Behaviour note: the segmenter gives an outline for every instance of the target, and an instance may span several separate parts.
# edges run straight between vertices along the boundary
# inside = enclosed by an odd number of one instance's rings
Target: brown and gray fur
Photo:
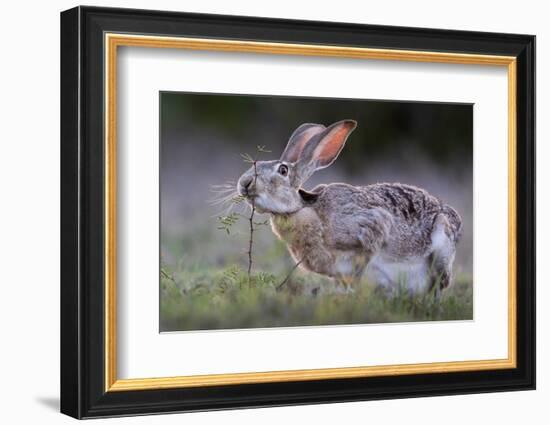
[[[273,232],[287,244],[292,257],[304,269],[334,278],[346,290],[352,290],[354,283],[366,274],[367,278],[391,292],[402,284],[411,292],[434,290],[437,295],[451,283],[454,257],[461,230],[461,218],[454,209],[422,189],[399,183],[381,183],[365,186],[353,186],[343,183],[320,185],[308,192],[301,188],[303,183],[317,170],[327,167],[337,158],[349,135],[356,127],[356,121],[344,120],[327,127],[319,124],[302,124],[292,135],[280,159],[273,161],[259,161],[239,178],[238,190],[259,212],[270,213]]]

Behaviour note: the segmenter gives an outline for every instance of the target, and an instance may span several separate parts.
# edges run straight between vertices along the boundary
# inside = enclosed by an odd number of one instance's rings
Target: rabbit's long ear
[[[303,149],[299,158],[297,168],[301,183],[305,182],[316,170],[322,169],[327,167],[334,162],[343,148],[348,137],[357,126],[357,122],[353,120],[345,120],[334,123],[310,139]]]
[[[301,154],[305,145],[312,137],[326,129],[326,127],[320,124],[305,123],[299,126],[292,134],[280,159],[282,161],[293,163],[297,161]]]

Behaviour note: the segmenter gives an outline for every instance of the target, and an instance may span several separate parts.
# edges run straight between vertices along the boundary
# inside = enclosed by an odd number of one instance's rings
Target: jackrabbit
[[[280,160],[259,161],[241,176],[237,184],[239,193],[261,213],[270,213],[273,232],[287,244],[290,253],[303,269],[334,278],[346,291],[352,291],[354,283],[365,274],[368,279],[392,292],[402,284],[411,292],[434,290],[436,294],[450,285],[456,247],[461,231],[461,218],[455,210],[422,189],[399,183],[380,183],[359,187],[342,183],[322,184],[309,191],[302,189],[304,182],[316,171],[327,167],[334,162],[357,123],[352,120],[343,120],[328,126],[308,123],[300,125],[291,136]]]

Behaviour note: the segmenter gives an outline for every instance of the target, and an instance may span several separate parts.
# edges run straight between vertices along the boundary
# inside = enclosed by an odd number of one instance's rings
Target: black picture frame
[[[535,36],[528,35],[442,30],[244,17],[88,7],[77,7],[61,13],[61,413],[80,418],[320,403],[535,389]],[[104,32],[131,33],[240,40],[256,40],[279,43],[305,43],[322,45],[514,56],[517,60],[517,316],[517,368],[511,369],[287,382],[112,392],[105,391],[104,292],[104,144]]]

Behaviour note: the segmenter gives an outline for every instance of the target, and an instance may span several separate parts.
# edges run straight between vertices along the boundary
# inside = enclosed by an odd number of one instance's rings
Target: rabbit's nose
[[[240,181],[240,185],[244,193],[247,194],[253,181],[253,177],[251,176],[244,176],[246,177],[242,177]]]

